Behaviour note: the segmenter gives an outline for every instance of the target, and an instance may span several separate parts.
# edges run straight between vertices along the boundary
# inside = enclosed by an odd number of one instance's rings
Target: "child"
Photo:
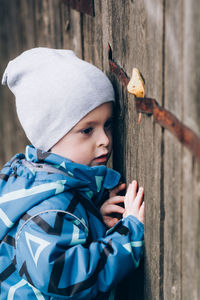
[[[43,48],[35,48],[25,52],[8,64],[3,77],[3,84],[7,84],[15,95],[18,116],[26,134],[33,146],[27,146],[25,154],[17,154],[4,166],[0,174],[0,291],[1,299],[108,299],[112,289],[126,276],[138,266],[143,249],[144,219],[143,187],[137,193],[137,182],[133,181],[129,186],[125,198],[117,193],[125,189],[125,184],[119,184],[120,174],[106,167],[112,148],[112,108],[114,101],[114,91],[108,78],[98,69],[92,65],[77,58],[72,51]],[[124,208],[118,204],[124,203]]]

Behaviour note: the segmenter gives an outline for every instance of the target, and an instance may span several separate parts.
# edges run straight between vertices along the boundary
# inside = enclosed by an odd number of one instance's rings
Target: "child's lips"
[[[107,153],[106,155],[102,155],[96,158],[95,159],[96,162],[106,162],[108,159],[109,155]]]

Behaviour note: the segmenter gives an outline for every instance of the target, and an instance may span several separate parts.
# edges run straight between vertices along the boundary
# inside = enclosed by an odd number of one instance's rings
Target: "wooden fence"
[[[159,104],[174,114],[177,118],[200,136],[200,6],[200,2],[196,0],[185,1],[155,0],[94,0],[94,17],[66,6],[66,1],[52,0],[0,0],[0,69],[2,74],[8,61],[27,49],[38,46],[44,46],[74,50],[78,56],[96,65],[108,74],[114,84],[117,100],[113,161],[114,168],[121,172],[126,183],[135,178],[145,189],[146,214],[145,227],[145,248],[144,271],[143,264],[127,286],[127,295],[120,299],[171,300],[200,300],[200,164],[193,154],[168,131],[155,122],[151,116],[143,115],[140,125],[137,123],[138,115],[135,108],[135,96],[128,95],[120,80],[113,75],[109,66],[107,44],[111,44],[113,58],[126,72],[129,77],[133,67],[139,68],[145,80],[147,96],[155,98]],[[1,165],[17,152],[24,152],[24,146],[27,142],[17,120],[13,97],[3,86],[0,90],[0,135],[1,139],[0,160]]]

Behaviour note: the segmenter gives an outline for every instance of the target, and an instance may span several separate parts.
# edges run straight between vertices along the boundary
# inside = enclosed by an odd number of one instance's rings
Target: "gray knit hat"
[[[35,48],[24,52],[14,60],[10,61],[3,75],[2,84],[7,84],[16,97],[16,105],[18,117],[27,136],[31,143],[37,148],[47,151],[54,145],[68,132],[85,116],[91,111],[102,104],[107,102],[114,101],[114,91],[111,83],[104,73],[94,66],[80,59],[70,50],[61,50],[45,48]]]

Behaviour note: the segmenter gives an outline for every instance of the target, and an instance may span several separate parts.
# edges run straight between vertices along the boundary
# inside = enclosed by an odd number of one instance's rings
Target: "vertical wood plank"
[[[35,36],[34,35],[34,21],[33,16],[34,2],[31,0],[28,5],[25,0],[12,1],[10,0],[7,1],[1,0],[1,17],[0,36],[0,53],[1,77],[8,62],[34,43]],[[1,146],[0,161],[1,166],[17,152],[21,152],[24,151],[24,147],[27,142],[27,140],[22,130],[16,115],[14,97],[9,91],[7,87],[1,87],[0,92],[1,98],[0,107],[1,107],[0,111],[1,127],[0,131],[1,135],[1,142],[3,146]]]
[[[90,16],[86,14],[82,14],[82,23],[83,45],[83,49],[84,59],[89,62],[92,63],[98,67],[102,70],[104,69],[103,66],[103,50],[102,37],[103,33],[102,20],[102,1],[95,1],[95,17]]]
[[[143,179],[144,185],[146,192],[145,199],[146,203],[145,242],[146,251],[145,256],[145,292],[144,299],[162,299],[163,254],[162,252],[163,246],[163,191],[163,170],[162,161],[163,157],[162,148],[162,130],[157,124],[153,123],[152,119],[146,116],[142,117],[143,127],[139,133],[137,158],[138,160],[138,169],[139,177]],[[141,9],[137,11],[145,18],[141,23],[142,31],[137,33],[137,38],[132,42],[133,46],[138,40],[145,44],[143,52],[141,50],[141,44],[137,44],[137,57],[140,57],[140,68],[146,81],[146,95],[155,98],[162,105],[163,89],[162,83],[163,79],[163,2],[159,1],[144,1],[144,13]],[[132,54],[134,59],[134,51]]]
[[[35,20],[35,29],[36,41],[36,45],[42,47],[61,48],[62,44],[62,25],[60,9],[61,8],[61,4],[52,0],[35,0],[35,12],[34,16]]]
[[[190,299],[199,300],[200,298],[200,235],[200,164],[191,154],[188,150],[184,149],[183,156],[183,183],[182,192],[183,198],[182,205],[183,209],[182,216],[182,269],[182,300]],[[200,136],[200,108],[199,93],[200,71],[200,46],[199,42],[200,34],[200,5],[199,1],[192,1],[184,1],[184,14],[185,18],[184,23],[184,96],[184,112],[183,114],[184,122]]]
[[[164,299],[172,299],[181,300],[181,271],[181,257],[182,253],[181,244],[182,244],[181,231],[182,197],[181,193],[182,183],[182,145],[169,132],[165,131],[164,148],[164,207],[165,211],[164,230],[164,262],[163,295]],[[166,0],[165,5],[165,62],[164,101],[164,106],[168,109],[178,118],[182,120],[183,74],[183,54],[182,50],[183,42],[182,28],[183,22],[183,11],[182,0],[173,2]]]
[[[161,220],[160,209],[161,168],[161,129],[151,121],[152,119],[142,115],[142,121],[140,125],[137,124],[138,115],[135,111],[134,99],[133,96],[128,96],[126,91],[116,79],[111,77],[116,90],[117,104],[114,149],[114,167],[120,171],[127,183],[133,179],[137,179],[140,185],[143,185],[145,189],[146,213],[146,234],[145,275],[146,281],[145,296],[141,291],[141,286],[144,282],[140,269],[130,281],[130,286],[126,284],[127,294],[123,296],[128,299],[159,299],[160,289],[160,224]],[[126,6],[123,1],[107,1],[103,3],[102,15],[103,21],[103,43],[109,42],[112,47],[114,60],[125,69],[130,77],[133,67],[139,68],[146,80],[147,94],[161,101],[162,97],[162,17],[163,9],[161,1],[126,1]],[[106,54],[104,54],[104,62],[106,59]]]
[[[82,43],[81,14],[78,12],[69,8],[66,4],[62,2],[61,5],[61,9],[62,29],[62,39],[63,45],[61,46],[65,49],[69,49],[74,51],[78,57],[83,58]]]

